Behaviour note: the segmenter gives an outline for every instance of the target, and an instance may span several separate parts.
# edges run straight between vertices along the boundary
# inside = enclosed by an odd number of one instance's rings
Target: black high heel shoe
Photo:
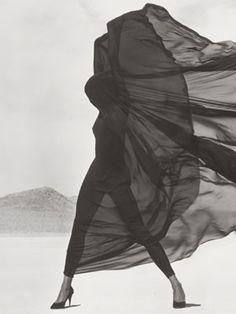
[[[184,301],[179,302],[177,301],[173,301],[173,308],[182,308],[186,307],[186,302]]]
[[[67,299],[69,302],[69,306],[71,306],[71,299],[74,292],[74,290],[71,286],[69,292],[69,293],[65,301],[59,302],[54,302],[51,306],[50,308],[53,309],[60,309],[65,308],[65,306]]]

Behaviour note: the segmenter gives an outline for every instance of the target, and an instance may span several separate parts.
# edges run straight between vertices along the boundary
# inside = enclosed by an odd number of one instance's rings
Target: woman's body
[[[184,307],[185,297],[183,289],[172,268],[164,249],[159,241],[165,236],[171,223],[186,209],[195,201],[199,186],[199,160],[196,156],[205,159],[208,166],[213,169],[215,165],[210,158],[205,157],[205,151],[196,151],[191,117],[185,84],[180,69],[174,63],[188,67],[196,67],[216,57],[230,55],[235,47],[232,42],[226,42],[222,45],[212,44],[203,38],[199,50],[192,50],[179,54],[175,45],[170,46],[170,39],[163,40],[172,53],[171,57],[155,36],[150,33],[150,26],[140,10],[131,14],[134,24],[129,24],[129,15],[125,16],[126,22],[126,37],[117,39],[122,31],[119,20],[108,27],[111,33],[110,46],[103,46],[98,55],[97,69],[95,61],[95,75],[87,82],[85,90],[90,100],[99,110],[100,114],[93,128],[96,139],[96,157],[88,172],[81,188],[77,203],[76,215],[67,252],[64,274],[64,279],[56,303],[64,302],[69,295],[72,279],[77,269],[88,263],[93,263],[93,257],[87,260],[83,257],[88,231],[106,196],[111,199],[126,230],[122,229],[121,236],[127,241],[110,254],[97,255],[102,260],[114,256],[134,243],[144,246],[152,259],[171,283],[175,301]],[[134,189],[139,184],[130,168],[134,162],[143,169],[149,179],[150,190],[154,186],[159,196],[163,198],[167,195],[167,200],[176,193],[181,196],[182,191],[178,192],[178,187],[183,187],[190,195],[181,205],[182,197],[180,197],[180,206],[170,211],[162,211],[164,218],[158,220],[154,214],[145,221],[145,216],[148,212],[143,212]],[[159,106],[156,117],[136,104],[135,96],[145,102],[147,96],[152,104],[154,91]],[[148,5],[144,8],[150,8],[148,18],[153,27],[158,29],[159,25],[155,23],[155,13],[159,14],[160,22],[166,14],[156,6]],[[151,129],[143,129],[145,134],[140,133],[140,138],[136,136],[143,124],[137,124],[142,115],[151,126],[155,125],[153,141],[148,142],[148,138],[152,136]],[[159,45],[158,57],[149,58],[148,52]],[[186,185],[185,178],[181,171],[185,174],[189,172],[194,174],[192,181]],[[153,67],[151,62],[155,65],[160,64],[159,71],[157,66],[154,72],[155,81],[150,80],[150,71]],[[139,45],[142,39],[145,43],[145,47],[140,46],[140,50],[128,49],[129,45]],[[175,96],[177,106],[167,109],[172,103],[171,96]],[[139,118],[133,111],[132,100],[138,110]],[[104,47],[111,50],[108,58],[103,52]],[[114,229],[110,239],[115,242],[117,236]],[[159,205],[157,197],[153,197],[154,207]],[[169,174],[169,165],[166,160],[174,163]],[[164,146],[159,149],[154,146],[162,142]],[[171,24],[165,24],[164,31],[168,30]],[[95,225],[90,233],[90,238],[96,230]],[[129,97],[124,86],[129,86]],[[174,80],[172,85],[167,86],[170,79]],[[135,155],[136,159],[132,161],[127,159]],[[147,82],[141,81],[143,76],[147,77]],[[154,107],[146,110],[154,110],[158,106],[154,103]],[[134,40],[134,35],[141,37]],[[149,208],[153,210],[150,200]],[[203,143],[199,140],[199,148]],[[152,217],[156,219],[152,225]],[[148,88],[148,94],[143,94]],[[165,209],[168,203],[163,203]],[[150,48],[150,41],[154,46]],[[140,86],[139,81],[145,85]],[[151,155],[148,150],[153,150]]]
[[[88,226],[98,207],[98,206],[107,192],[119,209],[119,213],[126,225],[133,235],[135,241],[145,246],[153,260],[166,277],[167,277],[172,285],[174,294],[174,300],[180,302],[185,300],[184,292],[181,285],[176,276],[160,243],[153,238],[144,224],[137,208],[137,205],[130,188],[130,182],[129,173],[123,157],[123,145],[121,140],[105,122],[101,114],[94,127],[96,130],[96,158],[92,164],[81,187],[78,199],[76,215],[68,248],[64,272],[64,278],[61,290],[56,302],[61,302],[67,297],[75,271],[83,251],[79,248],[84,246],[84,230],[80,233],[80,226]],[[86,84],[86,91],[90,98],[96,99],[96,105],[104,116],[106,114],[99,104],[99,96],[102,90],[106,89],[109,84],[107,76],[96,78],[96,76]],[[96,182],[100,185],[100,189],[91,190],[92,186],[91,182]],[[96,90],[98,94],[95,96]],[[109,109],[113,111],[111,107]]]

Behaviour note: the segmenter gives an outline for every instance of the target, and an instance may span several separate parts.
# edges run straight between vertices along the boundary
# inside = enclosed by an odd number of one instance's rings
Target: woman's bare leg
[[[178,302],[186,301],[185,300],[185,294],[182,285],[177,278],[176,275],[173,275],[169,277],[169,280],[171,284],[173,291],[173,299]]]
[[[64,275],[60,290],[57,298],[55,302],[57,303],[65,301],[67,299],[70,289],[73,278],[71,277],[66,276]]]

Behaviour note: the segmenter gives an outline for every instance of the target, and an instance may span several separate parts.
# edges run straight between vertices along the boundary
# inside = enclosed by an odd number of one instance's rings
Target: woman
[[[174,20],[164,8],[153,4],[146,4],[142,10],[130,12],[115,19],[108,23],[108,33],[95,40],[94,74],[85,85],[85,91],[90,100],[99,110],[99,115],[94,125],[93,130],[96,140],[96,156],[84,180],[77,201],[76,214],[66,256],[63,282],[58,296],[51,309],[63,308],[67,300],[71,301],[73,290],[71,284],[74,274],[105,269],[121,269],[131,267],[153,261],[168,279],[173,289],[173,307],[185,307],[186,303],[184,290],[169,262],[190,256],[201,243],[224,236],[235,230],[235,213],[231,191],[236,181],[235,125],[236,109],[235,99],[236,53],[236,44],[231,41],[214,43]],[[228,204],[227,209],[223,208],[222,204]]]

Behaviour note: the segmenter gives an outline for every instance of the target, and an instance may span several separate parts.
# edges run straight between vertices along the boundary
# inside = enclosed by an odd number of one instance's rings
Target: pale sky
[[[49,186],[68,196],[77,194],[85,174],[94,156],[94,140],[91,128],[98,112],[89,102],[84,93],[83,88],[88,78],[92,75],[93,55],[93,43],[95,39],[106,31],[106,23],[111,19],[127,11],[141,9],[146,2],[137,0],[121,0],[117,1],[105,0],[0,0],[0,106],[0,196],[11,193],[42,186]],[[236,41],[236,0],[161,0],[153,3],[165,6],[173,17],[214,41],[231,39]]]

